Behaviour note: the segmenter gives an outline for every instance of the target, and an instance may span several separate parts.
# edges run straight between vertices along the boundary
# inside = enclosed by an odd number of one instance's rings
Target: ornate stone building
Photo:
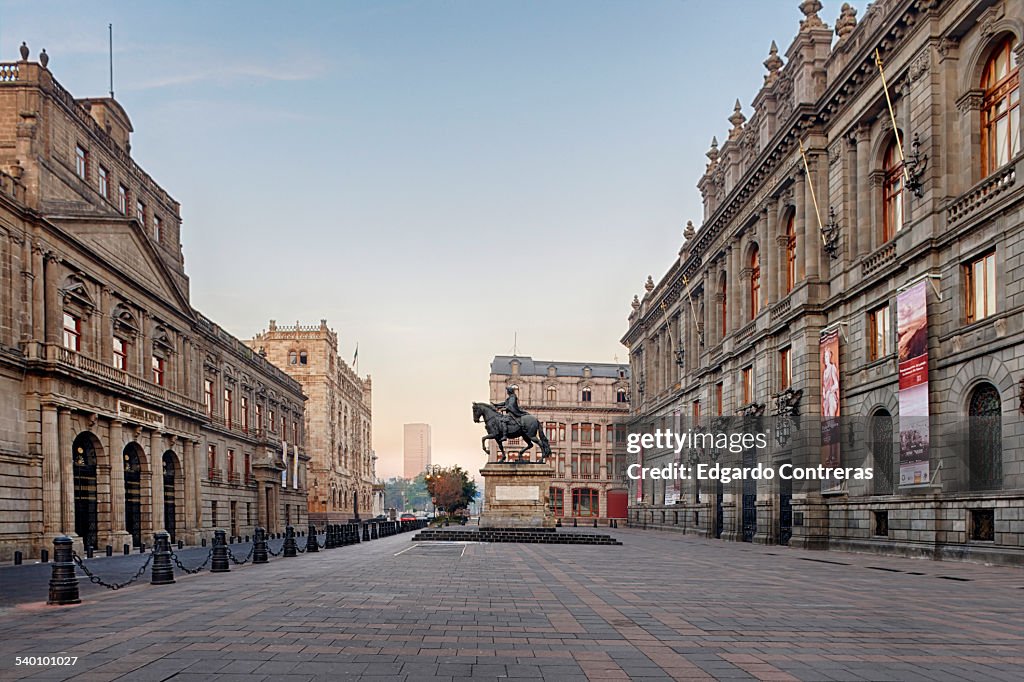
[[[822,491],[774,480],[711,486],[685,480],[679,502],[667,506],[665,483],[647,480],[632,496],[631,520],[727,539],[1018,562],[1024,558],[1024,453],[1021,449],[1024,333],[1024,188],[1015,181],[1021,167],[1020,63],[1024,57],[1024,4],[1007,0],[877,0],[858,19],[856,10],[844,3],[833,31],[819,16],[821,2],[806,0],[799,5],[805,17],[783,57],[773,41],[749,120],[737,101],[723,145],[712,140],[706,172],[698,184],[706,208],[701,226],[687,225],[681,250],[659,282],[648,279],[643,296],[634,299],[626,335],[636,386],[632,408],[635,425],[678,415],[692,428],[714,429],[718,415],[758,415],[777,430],[757,461],[779,464],[800,457],[812,462],[823,445],[837,448],[844,465],[873,467],[874,478]],[[643,452],[644,464],[664,465],[677,455],[654,449]],[[826,434],[823,407],[841,418],[837,440]],[[710,462],[715,453],[693,449],[682,452],[683,462]],[[884,67],[890,110],[877,59]]]
[[[361,378],[338,356],[338,338],[336,332],[328,327],[325,319],[317,326],[281,326],[271,319],[269,328],[247,343],[300,383],[308,399],[305,410],[311,482],[308,502],[310,519],[315,523],[340,523],[352,518],[370,516],[382,511],[382,501],[374,499],[376,456],[372,448],[372,382],[370,377]]]
[[[521,356],[496,356],[491,363],[489,382],[491,402],[503,402],[506,397],[506,387],[515,385],[521,406],[539,419],[551,445],[555,477],[548,495],[554,516],[588,521],[625,518],[627,504],[625,434],[625,421],[629,418],[630,370],[626,365],[606,363],[552,362]],[[505,443],[505,451],[510,454],[524,446],[520,438]],[[498,451],[494,441],[490,441],[490,461],[495,461]],[[527,454],[534,460],[540,455],[535,445]]]
[[[257,523],[279,532],[285,524],[305,522],[304,452],[302,448],[303,397],[300,385],[191,307],[180,241],[180,207],[130,156],[131,121],[113,98],[75,99],[52,77],[45,53],[34,63],[23,45],[21,61],[0,64],[0,429],[0,560],[8,560],[16,549],[34,557],[61,532],[72,537],[79,552],[85,543],[95,546],[152,543],[152,532],[165,529],[176,539],[197,542],[219,527],[234,535],[251,533]],[[287,466],[287,487],[281,484]]]

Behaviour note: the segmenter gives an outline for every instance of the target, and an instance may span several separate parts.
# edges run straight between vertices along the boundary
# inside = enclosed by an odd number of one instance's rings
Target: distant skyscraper
[[[431,428],[429,424],[420,423],[404,424],[404,475],[406,479],[413,479],[428,468],[431,464]]]

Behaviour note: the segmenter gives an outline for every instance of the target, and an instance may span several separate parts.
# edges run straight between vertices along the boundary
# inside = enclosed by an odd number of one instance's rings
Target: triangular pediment
[[[91,220],[71,220],[50,219],[108,266],[113,273],[127,277],[133,284],[146,290],[170,306],[187,315],[193,314],[189,302],[175,283],[165,264],[161,260],[155,248],[130,221],[95,222]]]

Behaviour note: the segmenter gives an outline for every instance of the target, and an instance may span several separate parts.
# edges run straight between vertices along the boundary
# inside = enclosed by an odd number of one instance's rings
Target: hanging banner
[[[281,474],[281,485],[285,488],[287,487],[288,471],[288,447],[286,442],[282,441],[283,453],[282,451],[283,463],[283,468]]]
[[[672,505],[677,504],[681,497],[682,479],[678,476],[673,476],[670,483],[666,483],[665,498],[665,505]],[[673,414],[673,425],[674,433],[682,433],[681,412],[677,410]],[[682,461],[682,449],[678,449],[674,456],[675,469],[678,471]]]
[[[922,280],[897,295],[897,306],[900,448],[900,486],[922,485],[930,483],[928,360],[927,297],[928,281]]]
[[[840,466],[840,415],[839,326],[821,332],[819,344],[821,412],[821,464],[827,469],[833,469]],[[834,478],[822,479],[821,486],[822,492],[835,492],[841,490],[842,483]]]
[[[638,478],[635,480],[636,486],[636,503],[643,503],[643,488],[644,478]],[[637,468],[642,470],[644,449],[641,447],[637,455],[637,464],[640,466]]]

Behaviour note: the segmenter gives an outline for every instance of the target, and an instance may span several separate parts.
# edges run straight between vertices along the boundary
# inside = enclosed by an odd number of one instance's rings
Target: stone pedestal
[[[501,463],[491,462],[479,471],[485,480],[484,493],[484,505],[479,524],[481,528],[529,528],[554,527],[555,522],[549,506],[549,491],[554,472],[553,464],[525,463]]]

